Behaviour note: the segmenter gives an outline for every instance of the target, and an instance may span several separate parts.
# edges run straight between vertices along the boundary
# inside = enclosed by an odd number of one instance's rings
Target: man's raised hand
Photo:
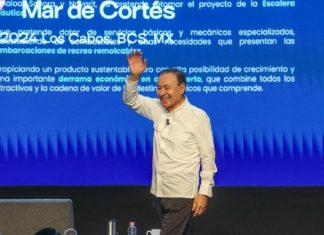
[[[134,51],[127,56],[128,63],[130,71],[130,78],[128,79],[134,80],[138,80],[140,75],[144,72],[147,67],[147,60],[142,58],[142,52],[140,51]]]

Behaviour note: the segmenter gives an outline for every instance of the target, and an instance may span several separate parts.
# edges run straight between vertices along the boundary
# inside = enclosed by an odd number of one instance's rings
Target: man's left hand
[[[208,197],[204,195],[200,194],[197,194],[194,199],[193,205],[192,209],[193,215],[194,218],[199,216],[205,212],[207,205]]]

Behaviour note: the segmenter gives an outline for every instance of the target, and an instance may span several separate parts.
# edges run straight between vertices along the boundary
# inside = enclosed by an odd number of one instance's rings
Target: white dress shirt
[[[154,122],[153,170],[151,189],[151,193],[158,197],[181,198],[193,198],[198,193],[211,197],[214,183],[214,175],[217,169],[215,162],[215,152],[211,127],[209,118],[204,111],[190,104],[187,98],[182,104],[173,111],[169,112],[162,106],[159,99],[147,97],[140,95],[137,90],[138,82],[134,81],[127,81],[123,97],[125,104],[140,114],[146,117]]]

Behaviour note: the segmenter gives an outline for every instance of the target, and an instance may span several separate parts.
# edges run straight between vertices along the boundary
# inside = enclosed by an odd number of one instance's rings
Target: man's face
[[[183,95],[185,91],[185,84],[178,84],[177,78],[175,74],[169,73],[164,73],[159,77],[157,87],[157,94],[160,99],[161,103],[164,108],[170,112],[171,111],[172,111],[183,103]]]

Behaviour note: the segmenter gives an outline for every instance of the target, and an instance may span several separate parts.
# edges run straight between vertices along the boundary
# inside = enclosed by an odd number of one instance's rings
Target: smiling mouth
[[[171,97],[163,97],[159,99],[162,101],[166,101]]]

